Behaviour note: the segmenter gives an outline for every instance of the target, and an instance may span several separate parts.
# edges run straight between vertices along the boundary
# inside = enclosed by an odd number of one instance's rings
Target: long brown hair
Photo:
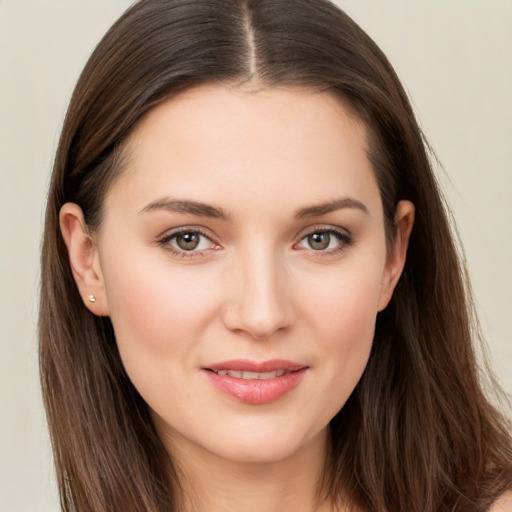
[[[379,184],[389,240],[393,235],[395,207],[400,199],[410,199],[416,206],[416,219],[404,272],[388,308],[378,315],[373,348],[366,370],[348,402],[331,422],[332,442],[328,465],[328,488],[334,505],[345,500],[365,510],[382,512],[485,511],[512,483],[512,449],[506,421],[484,395],[473,347],[479,336],[472,320],[472,302],[447,215],[432,169],[425,143],[404,90],[385,56],[370,38],[343,12],[326,0],[141,0],[128,10],[104,36],[87,63],[71,99],[56,157],[48,200],[42,257],[42,278],[39,328],[41,378],[64,512],[123,512],[179,510],[179,491],[171,460],[156,434],[147,407],[127,377],[120,360],[110,319],[92,315],[84,306],[74,282],[58,223],[59,209],[67,201],[81,206],[89,229],[94,230],[101,224],[104,194],[123,169],[123,148],[128,136],[144,113],[184,90],[205,83],[240,84],[254,79],[265,86],[305,86],[339,95],[366,125],[370,141],[369,155]]]

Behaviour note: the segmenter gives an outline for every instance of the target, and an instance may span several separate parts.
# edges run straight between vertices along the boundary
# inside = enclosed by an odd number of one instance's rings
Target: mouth
[[[247,404],[260,405],[274,402],[290,392],[299,385],[308,370],[308,366],[288,361],[280,360],[257,362],[246,360],[234,360],[213,365],[203,369],[216,389],[231,398]]]
[[[282,369],[269,372],[260,372],[247,371],[225,370],[210,370],[218,375],[223,376],[227,376],[240,379],[249,380],[268,380],[283,376],[292,372]]]

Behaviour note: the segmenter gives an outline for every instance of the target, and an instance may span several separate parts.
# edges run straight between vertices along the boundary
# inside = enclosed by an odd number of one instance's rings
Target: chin
[[[293,458],[300,458],[303,454],[308,453],[313,449],[323,453],[327,436],[328,426],[318,431],[309,431],[291,430],[278,425],[256,425],[252,428],[244,429],[242,425],[239,432],[231,432],[213,439],[206,448],[213,454],[227,460],[242,464],[261,464],[276,463]]]
[[[239,463],[257,464],[274,463],[285,460],[297,453],[300,448],[299,443],[292,443],[288,438],[286,440],[283,435],[280,439],[269,439],[235,440],[232,442],[221,451],[217,448],[217,453],[224,459]]]

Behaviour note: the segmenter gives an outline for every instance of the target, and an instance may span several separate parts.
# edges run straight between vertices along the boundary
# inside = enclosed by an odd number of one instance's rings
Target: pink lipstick
[[[212,384],[219,390],[237,400],[248,404],[259,405],[274,402],[293,389],[299,384],[306,372],[307,366],[284,360],[272,360],[261,362],[245,360],[232,360],[214,364],[204,369]]]

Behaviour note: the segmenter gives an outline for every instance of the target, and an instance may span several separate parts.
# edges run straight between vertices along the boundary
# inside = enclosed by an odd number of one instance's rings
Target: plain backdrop
[[[67,103],[75,82],[90,52],[108,27],[131,2],[121,0],[0,0],[0,511],[5,512],[55,512],[59,510],[48,438],[38,382],[36,330],[39,250],[46,190],[52,161]],[[495,371],[506,390],[512,392],[512,347],[509,323],[512,313],[512,91],[512,0],[339,0],[339,4],[373,37],[389,57],[410,94],[419,120],[447,173],[440,172],[440,179],[454,213],[465,249],[474,290]]]

